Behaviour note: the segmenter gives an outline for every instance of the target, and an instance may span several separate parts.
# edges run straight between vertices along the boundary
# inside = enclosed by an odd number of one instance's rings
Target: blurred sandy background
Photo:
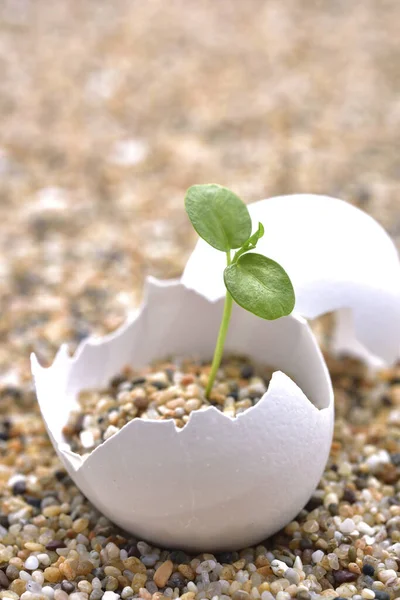
[[[399,0],[196,0],[110,0],[1,0],[0,13],[0,374],[29,377],[27,357],[33,348],[47,361],[62,340],[75,344],[90,332],[103,332],[114,328],[140,299],[142,278],[147,274],[167,277],[179,275],[196,238],[183,211],[183,193],[190,184],[214,181],[229,186],[248,202],[272,195],[296,192],[318,192],[345,198],[372,213],[400,242],[400,39],[399,35],[400,5]]]

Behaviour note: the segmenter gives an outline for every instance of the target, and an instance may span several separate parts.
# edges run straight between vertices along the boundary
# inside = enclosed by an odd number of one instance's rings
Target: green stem
[[[211,392],[218,369],[219,369],[223,353],[224,346],[229,325],[232,310],[233,298],[227,290],[226,294],[222,319],[213,358],[210,375],[206,389],[206,397],[208,398]],[[227,264],[231,264],[231,258],[229,250],[227,253]]]

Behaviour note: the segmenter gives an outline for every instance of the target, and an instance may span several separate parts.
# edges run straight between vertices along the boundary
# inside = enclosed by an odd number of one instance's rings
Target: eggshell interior
[[[167,356],[211,359],[222,313],[223,301],[213,302],[187,288],[179,282],[162,282],[151,279],[147,284],[145,300],[135,319],[110,336],[84,342],[72,359],[64,346],[49,369],[42,368],[33,355],[32,366],[39,403],[49,434],[60,457],[74,481],[96,507],[122,528],[158,545],[193,550],[212,551],[245,547],[263,540],[294,518],[308,500],[317,485],[328,458],[333,428],[333,395],[327,368],[312,332],[302,317],[292,316],[270,322],[261,320],[235,305],[226,346],[226,353],[239,353],[276,369],[267,392],[255,406],[233,419],[224,415],[213,407],[201,412],[193,412],[186,426],[178,431],[172,421],[148,421],[134,419],[84,459],[71,451],[62,434],[62,428],[80,390],[103,385],[127,364],[138,367]]]
[[[400,356],[400,265],[398,253],[394,244],[383,228],[370,216],[346,202],[331,197],[308,194],[299,194],[272,198],[249,204],[248,208],[255,228],[259,220],[265,226],[265,235],[258,243],[256,251],[278,261],[287,271],[292,280],[296,294],[295,311],[308,319],[313,319],[327,312],[338,311],[338,324],[334,338],[333,350],[349,352],[373,364],[391,363]],[[222,274],[225,264],[225,256],[200,239],[186,266],[182,279],[184,284],[214,300],[223,297],[225,291]]]

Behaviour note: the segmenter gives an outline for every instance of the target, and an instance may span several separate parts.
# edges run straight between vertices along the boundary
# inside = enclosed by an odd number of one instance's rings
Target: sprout
[[[263,319],[274,320],[290,314],[295,306],[295,296],[292,284],[288,275],[278,263],[260,254],[252,252],[256,247],[258,241],[264,234],[264,226],[259,222],[257,231],[251,235],[252,225],[248,209],[241,199],[227,188],[214,184],[194,185],[188,189],[185,198],[185,208],[193,227],[206,242],[218,250],[226,253],[227,265],[224,271],[224,282],[227,289],[223,314],[216,345],[209,379],[206,390],[207,397],[209,397],[221,361],[232,310],[233,299],[240,306]],[[232,258],[231,250],[236,250]]]

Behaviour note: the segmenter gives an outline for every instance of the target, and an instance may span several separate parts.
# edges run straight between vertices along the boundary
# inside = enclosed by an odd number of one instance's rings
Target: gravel
[[[71,447],[76,452],[85,455],[113,435],[130,420],[137,418],[149,420],[161,420],[172,419],[178,429],[184,427],[188,421],[192,412],[213,406],[231,418],[255,405],[266,391],[272,375],[272,369],[257,367],[242,357],[226,357],[219,370],[209,398],[205,395],[211,365],[197,361],[185,360],[177,362],[159,362],[152,365],[139,375],[127,367],[124,372],[113,378],[105,389],[84,390],[78,397],[79,409],[72,411],[63,432]]]
[[[215,555],[211,553],[192,556],[179,549],[160,549],[143,540],[135,540],[116,528],[90,505],[61,470],[32,397],[20,393],[30,411],[6,405],[10,436],[0,447],[4,461],[1,511],[0,576],[0,598],[72,600],[130,599],[139,597],[145,600],[210,600],[217,597],[222,600],[291,600],[314,600],[318,597],[390,600],[400,595],[400,501],[399,466],[396,458],[400,450],[398,427],[393,425],[392,412],[397,410],[400,366],[374,374],[354,360],[327,357],[337,400],[335,435],[329,462],[317,490],[301,513],[274,537],[255,547]],[[250,386],[256,371],[248,379],[240,378],[244,386]],[[135,387],[146,386],[149,371]],[[39,504],[27,502],[26,497],[39,499]],[[15,483],[24,480],[25,491]],[[170,365],[170,373],[182,373]],[[120,378],[116,390],[127,381]],[[156,388],[155,395],[165,391]]]

